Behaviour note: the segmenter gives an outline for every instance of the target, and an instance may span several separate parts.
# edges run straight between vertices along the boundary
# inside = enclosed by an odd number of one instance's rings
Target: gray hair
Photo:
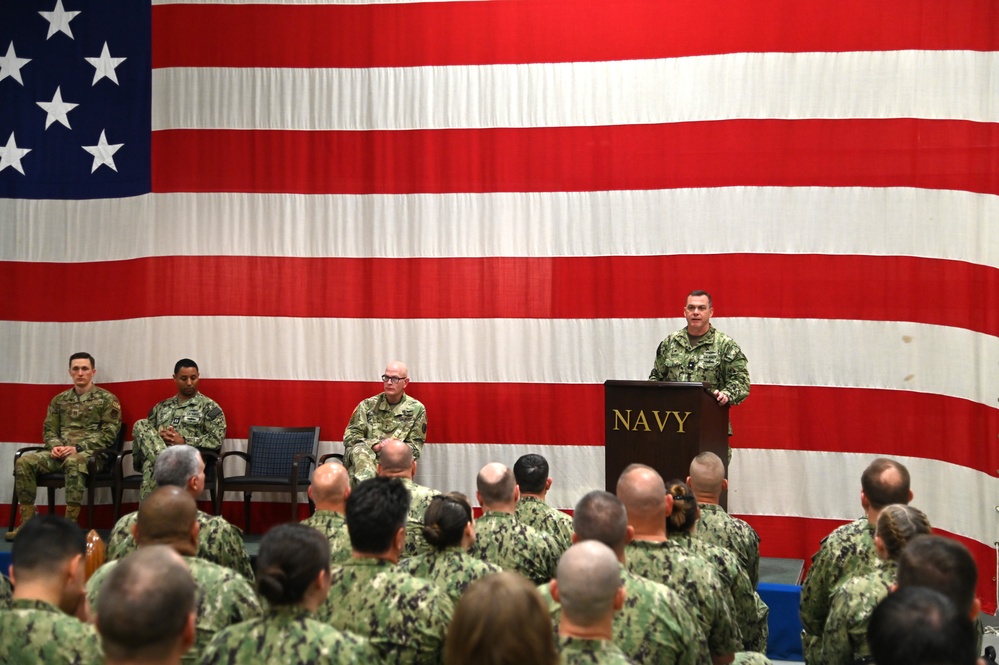
[[[187,445],[179,445],[169,447],[157,456],[154,465],[153,477],[159,487],[172,486],[184,488],[192,477],[198,475],[201,458],[200,452],[194,447]]]

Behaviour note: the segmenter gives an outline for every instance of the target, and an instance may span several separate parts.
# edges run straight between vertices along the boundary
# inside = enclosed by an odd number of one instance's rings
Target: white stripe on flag
[[[153,129],[381,130],[629,125],[744,119],[820,119],[887,118],[962,119],[980,122],[999,122],[999,95],[978,83],[999,69],[999,54],[993,52],[908,50],[904,51],[829,53],[744,53],[651,60],[400,68],[168,68],[153,70]]]
[[[982,236],[982,219],[999,219],[999,197],[956,191],[903,188],[734,187],[718,188],[592,192],[388,195],[159,194],[123,199],[75,201],[0,199],[0,219],[4,219],[10,241],[0,245],[0,260],[50,262],[112,261],[161,255],[166,247],[174,255],[201,256],[369,257],[503,257],[630,256],[743,253],[872,255],[938,258],[999,267],[999,241]],[[47,242],[17,241],[35,237],[54,239]],[[273,220],[281,220],[281,233],[274,233]]]
[[[660,339],[681,326],[681,319],[406,319],[398,320],[238,317],[160,317],[83,323],[0,322],[0,335],[11,348],[45,348],[63,355],[84,347],[103,360],[99,378],[106,383],[160,378],[178,357],[195,357],[216,378],[328,381],[369,381],[388,358],[406,358],[414,382],[601,383],[608,379],[646,379]],[[878,388],[954,396],[992,407],[999,390],[999,338],[952,327],[887,321],[743,318],[716,318],[717,327],[737,340],[749,359],[753,384]],[[49,355],[24,355],[0,366],[0,383],[65,384],[65,369]],[[285,349],[287,353],[266,353],[265,349]]]

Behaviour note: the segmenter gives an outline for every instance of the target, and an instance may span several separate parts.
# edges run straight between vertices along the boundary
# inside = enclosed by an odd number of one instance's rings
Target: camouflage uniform
[[[182,403],[177,395],[156,404],[149,412],[147,419],[137,421],[133,428],[133,468],[140,469],[143,478],[140,490],[140,501],[157,487],[152,475],[156,457],[168,447],[158,432],[172,426],[185,440],[185,444],[208,450],[221,451],[227,427],[225,415],[217,403],[199,392]]]
[[[456,545],[442,550],[435,550],[400,562],[399,569],[418,577],[432,581],[448,594],[455,605],[469,584],[492,573],[503,572],[501,567],[470,557],[460,546]]]
[[[400,478],[408,490],[410,497],[410,507],[406,525],[406,538],[401,558],[408,558],[430,552],[434,549],[426,540],[422,532],[425,512],[433,497],[439,494],[437,490],[417,484],[408,478]]]
[[[386,663],[411,664],[436,664],[442,662],[444,641],[454,608],[447,594],[429,581],[415,577],[397,569],[390,561],[365,557],[352,559],[332,572],[332,583],[328,598],[318,611],[318,619],[340,629],[367,637]]]
[[[476,521],[477,540],[468,551],[470,556],[498,565],[505,570],[515,571],[520,573],[537,585],[546,583],[554,577],[560,555],[559,547],[555,540],[546,534],[520,522],[513,514],[495,511],[486,511]]]
[[[10,582],[6,575],[0,574],[0,610],[9,608],[12,600],[12,587]]]
[[[183,663],[198,663],[202,652],[217,632],[231,625],[260,617],[262,613],[261,605],[251,584],[240,575],[229,569],[196,557],[183,556],[197,587],[196,642],[182,659]],[[97,602],[101,583],[117,562],[111,561],[97,569],[87,582],[86,591],[92,614],[100,612]]]
[[[559,556],[572,545],[571,538],[573,531],[573,525],[572,518],[565,513],[551,506],[540,498],[533,496],[522,496],[517,504],[515,515],[518,520],[550,535],[557,543],[559,547]]]
[[[687,607],[694,609],[712,656],[734,653],[741,649],[742,638],[728,601],[729,595],[723,588],[718,576],[710,565],[702,558],[694,555],[672,540],[661,542],[634,540],[626,546],[626,566],[631,572],[664,584],[685,598]]]
[[[343,632],[314,619],[311,612],[299,606],[274,607],[262,617],[231,626],[217,633],[203,652],[200,665],[285,665],[289,663],[365,663],[378,662],[380,658],[366,640],[348,632]]]
[[[647,579],[625,570],[622,575],[626,595],[623,608],[616,613],[613,624],[613,643],[635,662],[650,665],[702,665],[711,661],[707,642],[697,621],[689,612],[686,602],[675,592],[664,585]],[[552,599],[549,584],[539,587],[539,591],[548,604],[554,628],[557,633],[561,615],[561,606]]]
[[[559,635],[557,639],[557,644],[561,657],[562,665],[585,665],[589,664],[600,665],[604,664],[613,665],[634,663],[619,648],[609,641],[577,638]]]
[[[822,636],[833,594],[841,584],[853,577],[865,575],[876,570],[880,562],[874,546],[874,527],[865,516],[835,530],[821,542],[819,550],[812,558],[812,563],[801,589],[800,617],[803,628],[803,652],[807,663],[819,662]]]
[[[344,464],[348,471],[353,486],[376,475],[376,454],[371,450],[373,446],[388,438],[398,439],[408,444],[413,451],[414,459],[419,459],[424,445],[427,425],[426,409],[423,404],[408,395],[404,395],[398,404],[390,405],[383,393],[363,400],[355,409],[344,434]]]
[[[749,576],[751,584],[755,590],[759,582],[760,538],[755,529],[746,522],[730,515],[719,505],[699,503],[700,516],[696,529],[696,536],[705,541],[733,552],[738,558]]]
[[[688,549],[691,553],[704,559],[712,564],[723,586],[729,594],[730,605],[739,626],[742,637],[743,650],[765,653],[767,649],[769,609],[755,591],[749,580],[748,576],[735,554],[725,549],[706,542],[688,533],[676,533],[669,536],[670,540]]]
[[[198,557],[233,570],[248,580],[254,579],[251,562],[243,543],[241,530],[221,517],[210,515],[199,510],[196,517],[200,527]],[[136,549],[137,545],[132,535],[132,527],[136,522],[138,513],[134,512],[121,517],[112,530],[107,543],[106,555],[107,561],[121,559]]]
[[[747,359],[736,342],[710,325],[709,330],[692,347],[685,327],[662,340],[657,350],[654,366],[648,380],[657,381],[708,382],[715,389],[725,393],[733,405],[741,403],[750,393],[750,384]]]
[[[300,523],[315,528],[325,535],[330,540],[331,566],[337,566],[342,564],[351,559],[352,547],[344,515],[334,511],[318,510],[312,515]]]
[[[13,601],[10,609],[0,610],[0,663],[18,664],[41,663],[48,665],[101,665],[104,661],[98,635],[94,627],[62,612],[59,608],[41,600],[20,599]]]
[[[827,665],[849,665],[857,660],[871,655],[866,639],[867,629],[871,614],[878,603],[886,597],[897,576],[897,564],[893,561],[881,561],[876,570],[866,575],[851,578],[834,592],[821,640],[821,662]]]
[[[22,454],[16,461],[14,473],[17,498],[20,505],[35,505],[38,473],[61,472],[65,475],[66,504],[78,506],[83,502],[86,487],[87,461],[95,452],[113,445],[121,425],[121,409],[119,401],[112,393],[94,385],[90,390],[78,396],[73,388],[59,394],[50,402],[43,427],[43,437],[46,450]],[[50,452],[55,446],[77,446],[78,452],[63,459],[55,459]]]

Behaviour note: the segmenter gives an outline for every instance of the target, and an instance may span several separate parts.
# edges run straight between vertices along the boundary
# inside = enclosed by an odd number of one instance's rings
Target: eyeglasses
[[[385,383],[391,382],[394,385],[400,382],[407,380],[407,377],[399,377],[386,375],[382,375],[381,380]]]

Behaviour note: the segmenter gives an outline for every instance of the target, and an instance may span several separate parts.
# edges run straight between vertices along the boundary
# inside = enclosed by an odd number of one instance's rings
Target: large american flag
[[[733,412],[730,506],[761,531],[764,555],[806,558],[834,525],[861,515],[858,476],[876,454],[900,458],[913,472],[915,500],[937,527],[964,540],[980,561],[982,602],[994,611],[999,481],[999,4],[992,0],[708,0],[271,3],[8,0],[0,3],[0,308],[2,436],[0,496],[10,496],[13,450],[40,440],[45,405],[67,383],[66,357],[79,349],[97,356],[99,381],[121,397],[129,424],[174,390],[169,378],[174,360],[190,356],[201,364],[204,392],[224,405],[229,423],[227,448],[243,447],[250,425],[321,425],[324,452],[340,449],[343,429],[356,402],[381,390],[377,377],[390,358],[409,363],[412,393],[429,408],[428,443],[417,480],[471,494],[479,466],[534,451],[548,456],[555,475],[551,501],[564,508],[603,483],[603,380],[646,378],[660,338],[681,326],[685,293],[697,287],[713,293],[717,327],[738,340],[750,360],[753,394]],[[285,505],[260,502],[257,525],[285,517]]]

